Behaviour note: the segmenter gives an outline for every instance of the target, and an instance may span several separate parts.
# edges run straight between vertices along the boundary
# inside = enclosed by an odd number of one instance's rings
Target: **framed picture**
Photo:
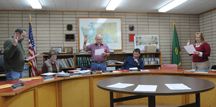
[[[83,48],[84,40],[84,36],[87,35],[88,35],[88,39],[89,38],[86,45],[93,44],[91,43],[96,43],[95,39],[96,35],[101,34],[103,37],[103,41],[101,41],[107,45],[108,45],[109,49],[113,49],[116,51],[121,51],[123,50],[122,33],[122,24],[121,17],[79,17],[78,20],[78,37],[79,50],[82,50]]]
[[[65,34],[65,41],[75,41],[75,34]]]
[[[159,48],[159,39],[158,35],[140,35],[138,36],[134,36],[134,48],[138,48],[142,51],[140,52],[144,52],[145,50],[145,46],[156,46],[158,50]]]
[[[64,47],[63,50],[64,52],[69,53],[73,53],[73,47]]]
[[[51,50],[54,50],[59,53],[62,52],[62,47],[52,47]]]

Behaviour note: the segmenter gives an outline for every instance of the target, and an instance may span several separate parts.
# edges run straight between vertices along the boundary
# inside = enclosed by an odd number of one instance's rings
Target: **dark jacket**
[[[25,59],[25,52],[23,47],[20,41],[19,40],[16,46],[13,45],[13,35],[12,37],[7,39],[4,43],[4,68],[6,71],[7,72],[11,72],[11,70],[16,71],[22,72],[24,67]]]

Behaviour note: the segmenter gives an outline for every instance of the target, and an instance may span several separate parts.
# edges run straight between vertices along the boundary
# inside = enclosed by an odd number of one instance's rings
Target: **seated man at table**
[[[133,55],[134,56],[131,56],[127,57],[122,67],[121,66],[121,70],[128,70],[130,68],[137,67],[139,69],[144,69],[144,65],[143,60],[139,58],[140,54],[140,49],[136,48],[135,50],[134,48]]]

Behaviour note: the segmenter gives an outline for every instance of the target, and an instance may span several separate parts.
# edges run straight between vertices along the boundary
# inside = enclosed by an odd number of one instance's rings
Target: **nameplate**
[[[17,89],[18,89],[25,86],[24,85],[23,83],[17,83],[19,84],[15,84],[10,87],[14,90]]]
[[[45,81],[48,80],[53,80],[55,78],[52,76],[47,76],[43,77],[44,82]]]

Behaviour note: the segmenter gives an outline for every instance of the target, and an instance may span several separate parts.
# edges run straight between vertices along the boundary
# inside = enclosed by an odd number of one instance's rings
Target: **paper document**
[[[113,73],[121,73],[121,71],[113,71]]]
[[[102,55],[102,54],[104,51],[104,49],[96,49],[95,51],[95,55]]]
[[[129,87],[134,85],[135,84],[124,83],[120,83],[120,82],[115,84],[109,85],[106,87],[117,88],[124,88]]]
[[[26,58],[25,60],[29,60],[32,59],[37,56],[41,54],[39,53],[31,57]]]
[[[123,64],[125,62],[117,61],[116,62],[116,63]]]
[[[7,88],[12,86],[14,84],[3,84],[5,85],[0,85],[0,89],[2,89]]]
[[[116,68],[114,67],[107,67],[107,70],[116,70]]]
[[[195,72],[195,69],[190,69],[192,70],[186,70],[184,71],[191,72]]]
[[[34,77],[24,78],[18,79],[22,81],[35,79],[42,79],[42,77],[40,76],[36,77]]]
[[[141,72],[151,72],[148,70],[141,70]]]
[[[134,91],[138,91],[149,92],[155,92],[157,88],[157,85],[138,85],[134,90]]]
[[[189,54],[194,54],[194,51],[196,51],[193,45],[188,45],[183,47],[185,48],[185,49],[188,53]]]
[[[171,90],[189,90],[192,89],[182,83],[177,83],[179,84],[164,84]]]
[[[44,73],[40,75],[48,76],[55,75],[57,73]]]

